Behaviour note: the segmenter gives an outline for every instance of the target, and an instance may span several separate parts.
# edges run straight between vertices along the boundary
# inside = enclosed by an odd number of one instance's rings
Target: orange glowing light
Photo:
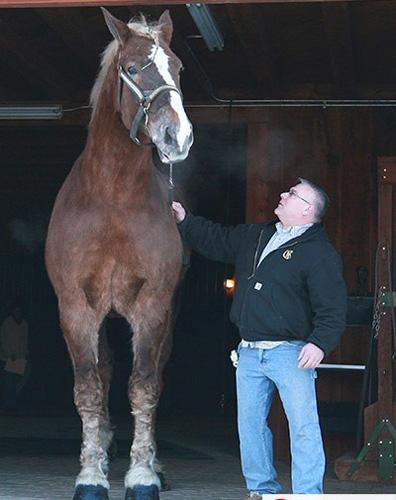
[[[224,288],[229,292],[233,291],[235,287],[235,280],[232,278],[227,278],[224,282]]]

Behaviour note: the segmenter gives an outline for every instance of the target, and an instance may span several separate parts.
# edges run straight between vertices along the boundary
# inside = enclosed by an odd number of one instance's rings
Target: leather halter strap
[[[132,121],[130,132],[130,137],[133,142],[138,145],[152,146],[153,142],[143,143],[137,137],[139,127],[144,117],[146,126],[148,122],[148,113],[152,104],[159,96],[168,91],[173,91],[181,96],[179,89],[175,86],[166,84],[158,87],[152,90],[144,90],[131,78],[120,64],[118,68],[119,82],[119,87],[118,98],[119,106],[121,106],[121,102],[123,85],[125,83],[137,100],[139,107],[137,112]]]

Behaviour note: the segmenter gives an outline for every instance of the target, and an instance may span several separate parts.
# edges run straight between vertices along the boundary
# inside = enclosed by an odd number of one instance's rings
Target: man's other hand
[[[298,367],[305,369],[315,369],[321,362],[324,357],[324,352],[320,348],[315,345],[311,343],[307,343],[302,349],[298,358],[299,362]]]
[[[175,201],[173,202],[172,203],[172,207],[174,215],[175,218],[177,223],[179,223],[183,221],[186,215],[186,212],[184,208],[181,203]]]

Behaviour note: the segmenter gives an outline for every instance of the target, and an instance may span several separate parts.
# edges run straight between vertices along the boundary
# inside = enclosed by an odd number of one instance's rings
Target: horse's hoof
[[[169,491],[171,490],[171,486],[169,481],[166,479],[165,475],[161,472],[157,472],[157,474],[160,480],[161,487],[161,491]]]
[[[125,500],[160,500],[158,487],[155,485],[146,486],[142,485],[137,485],[132,488],[127,488],[125,496]]]
[[[72,500],[109,500],[108,494],[108,490],[104,487],[100,485],[83,485],[81,484],[76,487],[74,495]]]

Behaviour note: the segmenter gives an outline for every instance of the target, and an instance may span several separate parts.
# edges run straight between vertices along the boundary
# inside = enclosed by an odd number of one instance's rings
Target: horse
[[[162,371],[170,353],[173,302],[182,271],[182,244],[169,202],[166,178],[154,165],[151,145],[155,146],[162,162],[169,165],[186,159],[193,141],[192,126],[183,108],[179,74],[183,64],[170,49],[173,26],[169,12],[165,11],[157,22],[149,22],[143,17],[124,23],[102,8],[105,20],[113,39],[103,53],[100,70],[91,92],[92,113],[85,148],[74,164],[56,198],[48,230],[45,253],[47,270],[58,300],[60,323],[71,359],[74,373],[74,402],[82,422],[81,469],[76,479],[74,500],[108,500],[108,452],[113,434],[107,403],[111,372],[111,356],[101,324],[106,316],[112,311],[124,317],[132,328],[133,367],[128,386],[128,395],[134,420],[134,432],[130,455],[130,465],[125,477],[126,500],[159,500],[160,480],[160,464],[156,457],[155,430],[155,413],[162,387]]]

